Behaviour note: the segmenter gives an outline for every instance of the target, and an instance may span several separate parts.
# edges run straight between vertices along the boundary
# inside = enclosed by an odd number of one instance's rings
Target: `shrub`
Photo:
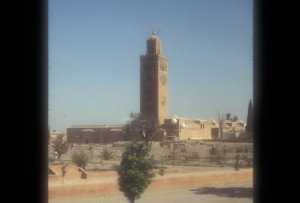
[[[212,144],[211,150],[210,148],[209,152],[211,155],[212,156],[217,155],[215,154],[219,153],[219,148],[217,146],[213,145]]]
[[[236,153],[241,153],[243,151],[242,148],[238,147],[237,149],[236,147]]]
[[[234,169],[237,170],[239,170],[241,166],[240,159],[240,154],[236,154],[235,159]]]
[[[181,153],[186,153],[187,152],[187,148],[183,148],[181,149],[180,150]]]
[[[113,170],[118,172],[120,168],[120,165],[116,164],[113,164],[111,168]]]
[[[88,155],[82,150],[78,151],[74,151],[71,158],[72,158],[72,161],[79,167],[83,167],[81,168],[85,169],[85,167],[88,163],[89,159]]]
[[[219,146],[212,145],[211,149],[209,151],[211,156],[211,160],[212,162],[214,161],[219,165],[223,167],[225,164],[226,160],[226,156],[227,152],[228,152],[226,148],[223,148],[223,150],[220,150]]]
[[[164,176],[166,167],[162,166],[160,167],[159,168],[159,175]]]
[[[103,151],[101,153],[100,157],[105,160],[111,160],[113,157],[113,153],[110,149],[106,148],[107,149],[103,149]]]

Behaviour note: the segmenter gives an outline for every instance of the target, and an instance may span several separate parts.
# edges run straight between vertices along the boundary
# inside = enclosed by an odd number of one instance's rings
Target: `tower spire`
[[[168,117],[168,59],[166,55],[162,54],[162,43],[157,35],[156,31],[160,31],[153,27],[152,34],[147,41],[147,54],[140,57],[140,114],[145,116],[148,118],[153,118],[159,122],[159,124],[163,124],[165,119]]]
[[[156,35],[155,28],[156,27],[153,27],[152,34],[152,35]]]

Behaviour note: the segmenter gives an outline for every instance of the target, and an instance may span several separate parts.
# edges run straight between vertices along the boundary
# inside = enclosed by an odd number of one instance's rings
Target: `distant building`
[[[121,141],[122,139],[122,131],[123,125],[74,125],[69,128],[67,128],[67,138],[68,142],[73,143],[87,143],[85,144],[92,143],[111,143],[117,141]]]
[[[206,120],[202,120],[197,118],[192,118],[194,119],[186,118],[174,117],[172,118],[165,119],[165,121],[163,127],[165,128],[166,134],[165,132],[166,136],[167,139],[178,140],[191,140],[208,139],[212,139],[212,126],[214,126],[215,125],[213,121]]]
[[[222,122],[222,139],[224,140],[228,140],[233,139],[237,137],[242,133],[245,132],[246,123],[239,119],[236,121],[226,120]]]

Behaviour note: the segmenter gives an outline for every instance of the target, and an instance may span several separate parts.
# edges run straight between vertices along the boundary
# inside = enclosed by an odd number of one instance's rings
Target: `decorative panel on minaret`
[[[153,30],[151,37],[147,41],[147,55],[140,55],[140,114],[146,117],[155,119],[160,123],[158,124],[163,124],[165,119],[168,117],[168,60],[167,56],[162,54],[162,45],[161,41]]]

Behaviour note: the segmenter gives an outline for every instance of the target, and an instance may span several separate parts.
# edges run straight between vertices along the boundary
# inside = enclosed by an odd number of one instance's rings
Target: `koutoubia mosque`
[[[140,114],[147,117],[151,117],[156,119],[160,125],[163,124],[165,119],[168,118],[168,57],[162,53],[162,45],[161,41],[153,30],[151,37],[147,41],[147,54],[140,56]]]
[[[156,119],[163,130],[164,138],[176,140],[188,140],[211,139],[217,139],[219,134],[219,123],[214,120],[207,120],[196,118],[183,118],[176,116],[168,116],[168,102],[169,104],[168,93],[168,74],[169,70],[168,61],[168,57],[162,51],[162,42],[157,33],[153,30],[152,34],[147,40],[146,54],[140,56],[140,114],[143,116]],[[67,128],[67,140],[71,143],[109,143],[117,141],[123,141],[122,131],[123,125],[73,125],[69,128]],[[222,127],[222,131],[226,133],[233,133],[245,131],[245,123],[240,120],[234,122],[225,120]]]

